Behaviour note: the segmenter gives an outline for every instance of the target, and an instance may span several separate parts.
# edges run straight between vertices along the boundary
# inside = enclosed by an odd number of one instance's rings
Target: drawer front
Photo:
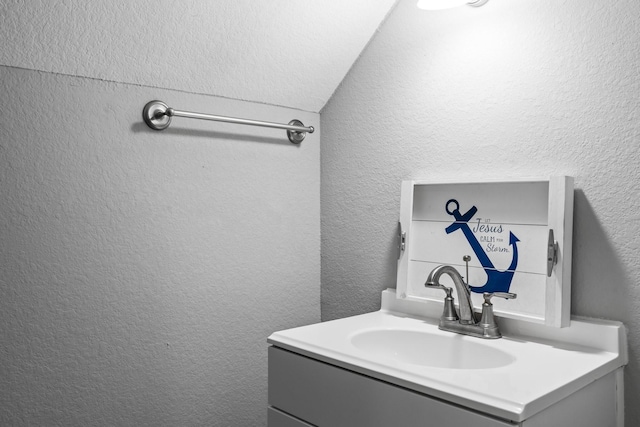
[[[415,392],[399,387],[356,373],[321,362],[272,346],[269,350],[269,404],[311,424],[320,427],[459,427],[465,425],[477,427],[513,427],[513,424],[443,402]]]
[[[310,424],[304,422],[296,418],[290,416],[272,407],[268,407],[268,427],[315,427]]]

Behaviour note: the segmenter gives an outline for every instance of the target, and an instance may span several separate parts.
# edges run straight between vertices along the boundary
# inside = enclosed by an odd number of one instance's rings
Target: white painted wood
[[[567,427],[618,427],[616,404],[617,399],[616,384],[616,373],[613,372],[601,378],[541,412],[524,421],[521,427],[552,427],[556,426]]]
[[[467,275],[462,255],[471,255],[468,281],[473,286],[482,286],[487,280],[486,268],[481,264],[461,229],[448,234],[444,230],[456,220],[450,212],[457,207],[461,215],[475,206],[477,211],[469,222],[470,228],[497,271],[508,271],[513,259],[513,247],[509,243],[510,232],[517,236],[518,261],[509,291],[518,294],[517,300],[494,300],[494,311],[499,316],[545,324],[556,327],[568,327],[570,314],[571,252],[573,208],[573,181],[571,177],[562,176],[544,180],[529,180],[506,182],[448,183],[433,183],[418,181],[404,181],[402,185],[400,219],[402,227],[406,232],[406,251],[399,257],[397,279],[398,297],[413,300],[430,300],[442,304],[442,291],[424,288],[424,281],[432,269],[441,264],[454,265],[463,276]],[[558,263],[553,269],[551,277],[547,277],[547,252],[549,229],[553,229],[559,245]],[[474,293],[472,299],[476,308],[482,305],[482,295]],[[445,276],[443,284],[453,286]],[[448,204],[453,198],[457,203]]]
[[[625,421],[625,411],[624,388],[624,368],[620,368],[615,371],[616,383],[616,427],[624,427]]]
[[[313,427],[312,425],[305,422],[280,411],[272,407],[268,407],[268,427]]]
[[[401,231],[405,233],[405,249],[400,254],[397,270],[397,286],[399,298],[407,298],[408,275],[409,269],[409,259],[410,261],[409,248],[411,247],[413,234],[412,227],[413,197],[413,191],[414,185],[412,181],[403,181],[401,187],[400,225]]]
[[[469,269],[475,269],[482,273],[484,271],[470,249],[467,241],[462,233],[445,234],[444,227],[450,223],[438,222],[423,220],[419,221],[413,220],[412,227],[412,233],[418,233],[420,239],[413,239],[411,249],[412,262],[433,262],[437,264],[446,264],[464,267],[461,252],[472,256]],[[497,249],[503,246],[502,242],[508,242],[510,231],[519,238],[518,246],[519,252],[528,255],[519,259],[517,271],[546,275],[547,267],[546,251],[540,249],[545,248],[548,239],[547,230],[547,224],[507,224],[501,222],[493,224],[503,231],[484,236],[479,234],[478,239],[483,246],[489,246]],[[498,270],[507,270],[511,261],[511,252],[490,252],[490,259]],[[471,283],[479,283],[483,281],[481,277],[470,277]],[[447,244],[433,244],[446,238]]]
[[[414,204],[413,219],[451,222],[452,218],[444,209],[446,202],[454,198],[460,202],[460,212],[464,213],[472,204],[483,205],[478,215],[481,221],[490,217],[493,223],[507,222],[514,223],[547,225],[547,217],[548,185],[545,181],[537,180],[533,181],[458,183],[432,183],[416,181],[414,187]]]
[[[468,425],[476,427],[513,427],[514,424],[443,402],[403,388],[274,347],[269,347],[269,401],[270,405],[318,427],[457,427]]]
[[[515,319],[543,323],[545,314],[545,291],[540,289],[545,282],[545,276],[540,274],[526,274],[515,272],[511,288],[517,289],[518,298],[511,300],[504,300],[496,297],[492,300],[495,312],[502,317],[509,317]],[[422,262],[412,262],[408,274],[408,286],[410,295],[418,301],[427,299],[441,305],[444,294],[441,290],[424,288],[424,282],[430,271],[442,263]],[[469,276],[472,284],[476,280],[486,280],[486,273],[480,268],[470,268]],[[475,308],[479,309],[483,301],[482,294],[472,293],[471,297]],[[440,281],[444,285],[452,287],[454,282],[447,276],[443,276]],[[457,265],[458,270],[464,273],[464,266]]]
[[[569,326],[570,320],[571,285],[572,240],[573,230],[573,210],[574,190],[572,177],[562,176],[564,177],[552,177],[550,181],[549,202],[549,228],[554,230],[554,236],[558,243],[559,247],[557,264],[554,268],[551,277],[546,278],[546,304],[545,323],[552,326],[563,327]]]

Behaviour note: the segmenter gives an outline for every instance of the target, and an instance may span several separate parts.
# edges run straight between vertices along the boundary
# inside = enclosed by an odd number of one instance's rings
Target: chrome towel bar
[[[283,129],[287,131],[287,136],[291,143],[296,144],[300,144],[304,139],[307,133],[313,133],[315,128],[311,126],[307,127],[299,120],[291,120],[288,124],[284,124],[253,120],[198,113],[178,110],[169,107],[163,102],[158,100],[154,100],[147,103],[143,109],[142,115],[145,122],[151,129],[158,130],[164,130],[170,125],[172,117],[181,117],[224,122],[238,124]]]

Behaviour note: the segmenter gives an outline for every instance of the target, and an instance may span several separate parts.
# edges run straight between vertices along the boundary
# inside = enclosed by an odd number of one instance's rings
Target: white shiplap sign
[[[438,183],[416,181],[404,181],[402,187],[400,223],[405,235],[405,249],[400,253],[397,285],[399,298],[442,301],[443,291],[425,288],[424,283],[430,271],[439,265],[446,264],[455,266],[471,287],[474,305],[479,308],[482,303],[482,292],[509,292],[518,294],[517,300],[493,299],[496,315],[527,320],[559,327],[568,325],[570,313],[571,249],[573,207],[573,181],[571,177],[562,176],[549,179],[508,182]],[[557,260],[548,275],[548,256],[550,229],[557,244]],[[442,277],[442,283],[452,287],[448,277]],[[463,259],[464,255],[471,258],[467,266]]]

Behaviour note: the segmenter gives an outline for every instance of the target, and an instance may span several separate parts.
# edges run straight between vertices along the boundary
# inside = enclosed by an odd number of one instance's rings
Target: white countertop
[[[627,356],[624,326],[618,322],[581,319],[572,319],[571,327],[559,329],[508,319],[498,319],[504,338],[495,340],[487,340],[441,331],[437,328],[438,317],[418,317],[416,311],[432,316],[440,308],[395,299],[395,291],[390,289],[383,292],[382,310],[372,313],[276,332],[267,339],[270,344],[319,360],[498,417],[520,422],[575,392],[586,385],[626,364]],[[355,347],[350,340],[355,333],[375,329],[420,331],[461,340],[471,340],[513,355],[515,360],[506,366],[484,369],[451,369],[408,364],[375,357]]]

